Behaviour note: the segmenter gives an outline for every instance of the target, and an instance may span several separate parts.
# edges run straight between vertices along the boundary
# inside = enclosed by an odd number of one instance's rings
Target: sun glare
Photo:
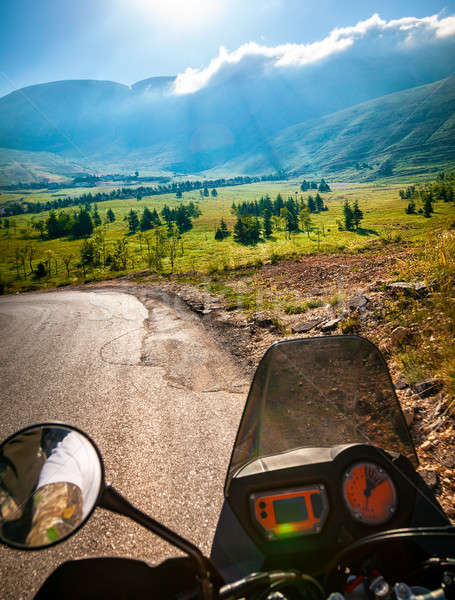
[[[176,25],[183,25],[193,23],[205,23],[215,15],[221,7],[222,2],[215,0],[135,0],[135,4],[142,10],[146,12],[150,17],[156,16],[158,19],[167,21]]]

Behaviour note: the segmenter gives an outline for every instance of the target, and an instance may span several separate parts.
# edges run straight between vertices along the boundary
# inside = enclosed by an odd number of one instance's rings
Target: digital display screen
[[[275,520],[277,525],[294,522],[305,521],[308,519],[308,513],[304,495],[299,497],[295,497],[273,501],[273,505],[275,514]]]

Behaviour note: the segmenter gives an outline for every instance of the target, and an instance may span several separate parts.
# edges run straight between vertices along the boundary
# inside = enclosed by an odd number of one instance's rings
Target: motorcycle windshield
[[[323,337],[291,340],[274,344],[267,352],[259,364],[250,389],[231,458],[226,485],[227,490],[231,479],[238,470],[255,459],[305,447],[328,447],[356,443],[370,444],[405,456],[417,465],[417,458],[386,364],[380,352],[371,342],[356,336],[327,336]]]

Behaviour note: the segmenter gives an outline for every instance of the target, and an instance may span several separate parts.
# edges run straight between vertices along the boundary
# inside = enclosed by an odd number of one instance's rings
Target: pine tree
[[[214,187],[211,191],[211,195],[212,197],[216,197],[218,194],[216,189]]]
[[[47,236],[50,239],[54,239],[60,237],[60,230],[59,225],[55,211],[51,210],[49,216],[46,222]]]
[[[323,211],[324,209],[324,203],[322,198],[319,193],[317,193],[315,199],[316,211],[319,212]]]
[[[220,230],[223,236],[223,238],[228,237],[230,234],[230,232],[224,220],[224,218],[222,218],[220,224]]]
[[[79,213],[75,213],[72,228],[72,233],[75,238],[79,238],[86,237],[90,236],[93,232],[93,223],[90,214],[86,208],[80,207]]]
[[[343,206],[344,221],[344,225],[346,230],[352,230],[353,228],[354,217],[353,212],[349,204],[348,200],[345,200],[344,207]]]
[[[408,204],[405,210],[405,213],[408,214],[415,214],[416,212],[416,205],[414,201],[412,199]]]
[[[110,208],[109,208],[106,214],[108,221],[111,223],[115,221],[115,215],[114,211]]]
[[[307,203],[309,212],[312,213],[316,212],[316,205],[314,200],[312,196],[310,195],[308,198]]]
[[[324,179],[322,178],[319,185],[319,191],[322,192],[330,192],[331,190],[330,186],[326,183]]]
[[[141,231],[145,231],[150,229],[154,227],[153,219],[153,215],[151,211],[146,207],[144,207],[143,213],[141,217],[140,224],[140,229]]]
[[[271,210],[267,207],[264,211],[264,235],[266,238],[270,238],[272,233],[272,229]]]
[[[220,241],[222,241],[224,238],[224,236],[220,228],[217,228],[215,234],[215,240]]]
[[[133,234],[136,232],[139,226],[139,221],[137,213],[132,209],[131,209],[127,217],[129,232]]]
[[[94,226],[98,228],[101,224],[101,220],[100,216],[98,212],[98,208],[96,204],[94,205],[93,218],[92,216]]]
[[[356,229],[358,229],[362,219],[363,219],[363,213],[359,208],[357,200],[356,200],[354,204],[353,210],[352,213],[353,219],[353,223]]]
[[[423,209],[423,213],[425,217],[429,218],[434,211],[433,208],[432,203],[432,199],[430,195],[427,195],[424,200]]]
[[[280,216],[281,210],[284,206],[284,202],[282,197],[281,194],[278,194],[274,203],[273,208],[273,214],[277,216]]]

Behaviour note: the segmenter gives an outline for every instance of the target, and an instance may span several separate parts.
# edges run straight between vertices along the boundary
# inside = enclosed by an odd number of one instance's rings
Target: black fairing
[[[144,562],[130,559],[104,557],[70,561],[62,564],[49,576],[35,596],[35,600],[82,600],[98,600],[104,598],[111,600],[123,600],[127,598],[133,600],[151,597],[165,600],[185,594],[186,599],[196,598],[198,594],[198,582],[193,562],[187,558],[177,558],[169,559],[157,566],[153,567]]]

